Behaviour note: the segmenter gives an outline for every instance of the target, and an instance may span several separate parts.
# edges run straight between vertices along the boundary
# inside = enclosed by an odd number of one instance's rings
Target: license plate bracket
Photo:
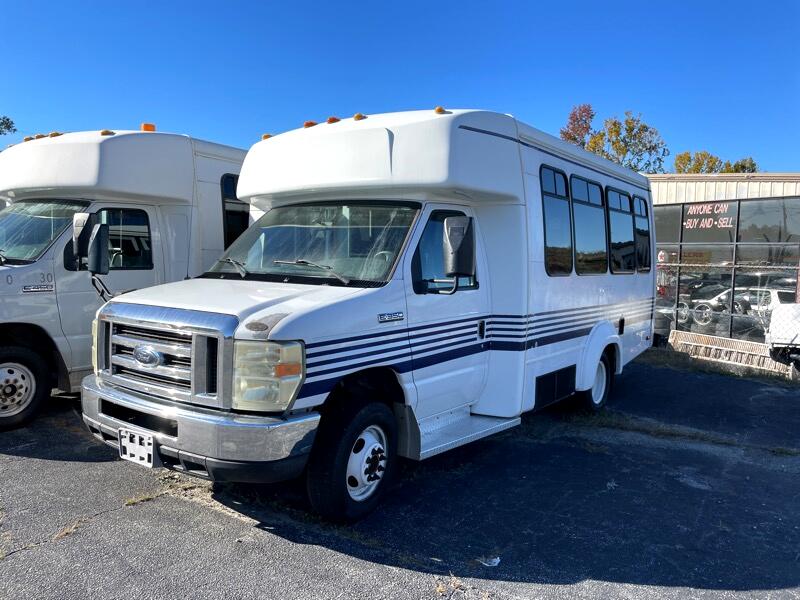
[[[154,465],[155,451],[154,439],[152,435],[147,434],[123,428],[118,429],[119,451],[119,455],[123,459],[151,469]]]

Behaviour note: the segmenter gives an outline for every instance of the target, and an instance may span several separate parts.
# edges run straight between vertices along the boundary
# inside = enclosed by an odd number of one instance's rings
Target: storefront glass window
[[[800,242],[800,199],[790,199],[762,200],[741,201],[740,224],[738,238],[740,242],[757,242],[766,243],[789,242]]]

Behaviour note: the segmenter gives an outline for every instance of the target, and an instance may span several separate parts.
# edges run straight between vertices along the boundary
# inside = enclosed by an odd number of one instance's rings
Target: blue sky
[[[600,118],[633,110],[659,129],[672,152],[706,149],[728,160],[751,154],[764,171],[800,171],[800,54],[797,43],[800,2],[585,2],[410,2],[382,3],[192,1],[148,2],[3,2],[3,85],[0,91],[0,112],[15,119],[20,133],[2,138],[4,144],[37,132],[109,128],[137,128],[141,121],[155,122],[158,128],[247,148],[265,132],[277,133],[300,126],[307,119],[433,107],[485,108],[509,113],[556,136],[573,104],[592,102]]]

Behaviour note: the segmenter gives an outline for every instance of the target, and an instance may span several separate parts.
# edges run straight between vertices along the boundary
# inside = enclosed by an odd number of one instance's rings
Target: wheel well
[[[351,398],[355,396],[381,402],[385,404],[391,408],[394,404],[405,404],[405,395],[394,371],[388,367],[377,367],[349,374],[340,380],[331,392],[329,397],[321,409],[323,413],[345,398]]]
[[[53,376],[53,384],[68,390],[69,385],[68,371],[59,351],[54,342],[44,329],[36,325],[21,323],[2,323],[0,327],[0,345],[8,345],[25,347],[41,355],[46,361],[49,369]]]

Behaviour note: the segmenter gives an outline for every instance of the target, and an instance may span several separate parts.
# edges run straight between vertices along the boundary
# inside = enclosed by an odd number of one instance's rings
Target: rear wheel
[[[40,356],[28,348],[11,346],[0,347],[0,431],[19,427],[32,419],[41,407],[51,388],[49,384],[49,375],[46,363]]]
[[[604,353],[597,365],[591,389],[581,392],[581,394],[584,406],[590,410],[595,412],[601,410],[606,405],[613,381],[613,371],[608,354]]]
[[[344,403],[323,417],[309,461],[307,472],[307,489],[310,501],[315,511],[325,518],[334,521],[352,522],[364,517],[378,505],[394,473],[396,460],[397,426],[393,413],[387,405],[377,402],[359,402],[354,399],[347,399]]]

